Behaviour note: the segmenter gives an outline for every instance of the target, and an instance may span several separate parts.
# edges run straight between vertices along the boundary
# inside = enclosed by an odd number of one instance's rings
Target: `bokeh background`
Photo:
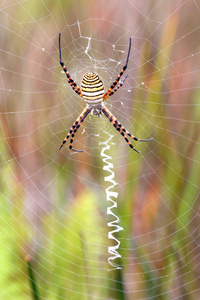
[[[24,1],[7,0],[0,3],[1,36],[0,55],[0,87],[1,91],[0,106],[0,163],[1,167],[0,196],[0,299],[33,299],[27,263],[30,257],[36,280],[39,299],[198,299],[200,295],[199,222],[200,130],[199,126],[200,106],[200,5],[198,1],[131,0],[89,1],[46,1],[42,0]],[[75,136],[75,148],[84,150],[84,153],[71,153],[68,146],[58,149],[69,128],[86,105],[70,88],[59,64],[58,35],[61,31],[62,55],[71,75],[79,85],[85,72],[92,70],[100,74],[107,90],[119,73],[126,59],[129,37],[133,38],[128,70],[129,76],[121,89],[106,102],[107,106],[129,131],[140,138],[155,138],[150,143],[134,143],[141,155],[131,150],[120,135],[105,118],[88,117]],[[108,263],[108,246],[116,243],[108,239],[108,223],[114,219],[106,214],[109,204],[106,200],[106,189],[111,184],[103,179],[110,174],[103,169],[102,148],[110,136],[108,155],[117,184],[112,190],[119,193],[117,201],[118,207],[114,210],[124,230],[115,235],[120,241],[121,260],[115,261],[122,269],[108,271],[112,268]]]

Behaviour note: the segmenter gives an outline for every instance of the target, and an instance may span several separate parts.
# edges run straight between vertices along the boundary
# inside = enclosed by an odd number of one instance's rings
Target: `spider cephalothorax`
[[[79,152],[84,152],[82,151],[73,149],[73,139],[76,132],[82,123],[89,113],[99,116],[103,113],[120,133],[131,148],[137,152],[140,153],[139,151],[135,149],[126,136],[129,136],[136,141],[147,142],[153,139],[139,139],[134,136],[127,131],[121,124],[111,113],[106,107],[103,103],[105,100],[111,96],[122,86],[128,75],[124,79],[120,84],[119,82],[123,74],[127,67],[131,48],[131,38],[130,38],[128,54],[127,57],[126,62],[117,78],[110,87],[105,94],[103,83],[98,74],[91,72],[86,73],[83,78],[81,84],[81,88],[79,88],[70,75],[67,69],[62,60],[61,52],[61,48],[60,41],[61,33],[59,33],[59,48],[60,64],[66,74],[69,83],[74,91],[86,101],[86,107],[74,123],[62,143],[59,149],[61,149],[68,139],[70,138],[70,143],[69,148],[74,151]]]

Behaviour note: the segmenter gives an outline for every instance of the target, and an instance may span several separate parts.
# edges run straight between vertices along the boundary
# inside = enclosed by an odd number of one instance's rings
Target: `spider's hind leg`
[[[78,125],[77,126],[74,130],[74,131],[71,135],[70,143],[69,148],[71,150],[75,152],[85,152],[82,150],[78,150],[74,149],[72,145],[73,145],[73,142],[74,136],[76,132],[80,126],[80,124]]]
[[[70,129],[67,135],[63,141],[60,147],[59,148],[60,151],[61,149],[68,139],[70,137],[71,137],[70,144],[69,148],[74,151],[77,152],[84,152],[80,150],[76,150],[72,148],[73,140],[74,136],[76,132],[83,122],[84,120],[90,112],[92,110],[87,107],[86,107],[81,114],[74,123]]]
[[[139,153],[141,152],[136,149],[135,149],[126,136],[127,135],[134,139],[135,141],[139,141],[144,142],[151,141],[152,139],[153,138],[149,139],[143,140],[145,139],[139,139],[128,132],[121,124],[109,111],[105,106],[103,106],[102,111],[104,114],[124,138],[126,142],[127,142],[131,149],[135,150],[138,154]]]
[[[119,132],[124,138],[126,142],[127,142],[131,149],[132,149],[138,153],[140,153],[140,151],[139,151],[133,147],[133,146],[128,139],[122,129],[119,125],[121,125],[118,121],[109,111],[105,106],[103,106],[102,111],[104,114],[112,124]]]
[[[132,149],[138,153],[142,153],[133,147],[133,146],[125,135],[123,131],[118,125],[115,121],[115,125],[114,123],[113,125],[119,132],[124,138],[125,140],[131,148]]]
[[[134,136],[129,132],[117,121],[118,123],[118,127],[121,128],[122,131],[136,141],[143,142],[147,142],[153,140],[153,138],[147,139],[138,139],[138,138]]]

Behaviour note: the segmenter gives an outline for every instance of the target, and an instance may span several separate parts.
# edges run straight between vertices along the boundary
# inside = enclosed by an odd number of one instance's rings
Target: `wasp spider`
[[[112,124],[119,132],[123,136],[125,140],[132,149],[139,153],[141,153],[135,149],[128,139],[127,135],[136,141],[145,142],[152,140],[153,139],[139,139],[127,131],[122,125],[111,113],[105,106],[103,103],[105,100],[111,96],[122,86],[128,75],[128,73],[121,83],[119,82],[123,74],[127,68],[131,47],[131,38],[130,38],[128,54],[127,57],[126,62],[122,69],[117,78],[110,87],[107,92],[104,91],[104,87],[103,83],[97,73],[91,72],[86,73],[83,78],[81,84],[81,88],[79,88],[70,75],[62,59],[61,52],[61,44],[60,40],[61,36],[61,33],[59,33],[59,48],[60,64],[64,71],[67,77],[68,82],[76,93],[84,99],[86,103],[86,107],[74,123],[70,129],[67,135],[63,141],[59,149],[59,151],[70,137],[70,143],[69,148],[74,151],[78,152],[82,152],[84,151],[73,149],[73,141],[75,134],[89,113],[99,116],[102,114],[104,114]]]

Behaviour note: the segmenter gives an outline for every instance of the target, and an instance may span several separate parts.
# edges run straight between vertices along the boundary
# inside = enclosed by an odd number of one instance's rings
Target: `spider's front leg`
[[[126,62],[121,71],[116,79],[105,94],[103,96],[103,101],[104,101],[117,91],[123,84],[128,75],[126,77],[121,84],[118,85],[117,88],[115,88],[127,68],[130,54],[131,46],[131,37],[129,43],[129,48],[127,56]]]
[[[72,147],[73,141],[74,136],[76,132],[83,122],[84,120],[90,112],[92,110],[87,107],[86,107],[74,123],[70,129],[67,135],[63,141],[60,147],[59,146],[59,150],[61,149],[71,135],[70,145],[69,148],[74,151],[79,152],[84,152],[82,151],[73,149]]]
[[[71,86],[74,91],[80,96],[82,97],[82,92],[81,90],[71,77],[62,59],[61,50],[61,40],[60,42],[61,37],[61,33],[59,33],[59,52],[60,64],[66,75],[68,80],[68,82]]]

